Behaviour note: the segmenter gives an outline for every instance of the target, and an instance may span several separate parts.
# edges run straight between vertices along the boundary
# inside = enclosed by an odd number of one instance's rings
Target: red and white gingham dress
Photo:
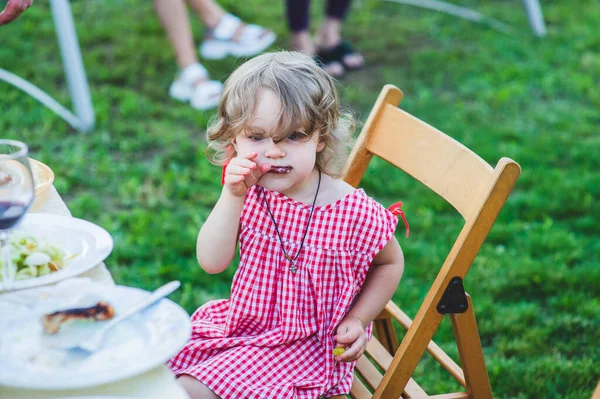
[[[280,193],[253,186],[248,192],[241,217],[240,264],[233,280],[230,300],[211,301],[200,307],[192,316],[192,335],[187,346],[168,363],[176,375],[189,374],[199,380],[222,398],[312,399],[350,392],[353,375],[354,363],[337,363],[333,355],[335,329],[349,310],[362,285],[373,258],[393,236],[397,221],[396,217],[360,189],[333,203],[315,208],[306,239],[296,263],[297,271],[294,275],[289,269],[290,262],[285,258],[273,224],[264,204],[266,198],[280,231],[286,250],[292,257],[296,255],[309,218],[311,206],[294,200]]]

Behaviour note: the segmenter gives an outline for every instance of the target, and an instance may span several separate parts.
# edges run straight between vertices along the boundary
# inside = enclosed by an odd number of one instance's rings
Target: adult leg
[[[215,28],[221,19],[226,13],[215,1],[211,0],[187,0],[191,7],[203,22],[207,28],[211,30]]]
[[[169,88],[169,96],[181,101],[190,102],[191,106],[197,109],[205,110],[215,107],[218,103],[222,90],[222,84],[217,81],[210,81],[207,70],[198,62],[193,42],[192,33],[189,23],[185,3],[181,0],[155,0],[154,4],[158,17],[166,32],[169,40],[175,52],[177,63],[181,72]]]
[[[291,33],[291,49],[303,52],[310,55],[315,55],[317,52],[317,47],[310,35],[309,30],[309,16],[310,0],[286,0],[288,26]],[[340,62],[335,61],[331,62],[327,62],[322,66],[331,76],[339,78],[343,76],[344,70]]]
[[[155,0],[154,5],[160,21],[167,34],[169,40],[175,52],[177,63],[180,69],[184,69],[188,66],[198,62],[195,52],[191,29],[189,23],[184,1],[182,0]]]
[[[204,40],[201,44],[200,49],[201,56],[205,59],[221,59],[229,55],[237,57],[249,57],[260,53],[270,46],[276,39],[274,32],[257,25],[247,24],[243,22],[237,17],[227,13],[215,0],[187,0],[190,6],[204,23],[207,29]]]
[[[294,50],[303,52],[310,55],[314,55],[316,51],[316,47],[309,33],[309,14],[310,0],[286,0],[287,19],[288,27],[291,33],[291,48]]]
[[[183,387],[191,399],[219,399],[219,397],[215,394],[207,387],[195,378],[186,374],[184,374],[177,378],[177,380]]]
[[[351,0],[328,0],[326,8],[326,18],[321,27],[319,34],[319,47],[325,52],[334,48],[342,43],[342,34],[341,36],[342,23],[346,16],[351,4]],[[364,57],[359,53],[353,52],[343,56],[343,64],[347,67],[353,69],[361,67],[364,63]]]

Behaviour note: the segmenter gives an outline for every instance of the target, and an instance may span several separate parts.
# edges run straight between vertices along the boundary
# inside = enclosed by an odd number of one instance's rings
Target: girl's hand
[[[255,152],[253,152],[243,156],[239,156],[232,159],[227,166],[225,173],[224,185],[234,197],[244,197],[246,194],[248,189],[257,183],[263,175],[269,171],[272,165],[268,164],[263,164],[259,165],[254,161],[259,154]]]
[[[344,353],[335,357],[335,360],[339,362],[351,362],[357,360],[365,351],[367,344],[367,336],[362,321],[356,317],[349,317],[341,322],[337,329],[337,333],[334,337],[338,347],[342,346],[346,349]]]

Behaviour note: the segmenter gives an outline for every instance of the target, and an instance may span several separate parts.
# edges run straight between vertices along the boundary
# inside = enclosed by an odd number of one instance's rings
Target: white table
[[[51,399],[72,396],[95,395],[111,395],[131,398],[158,399],[190,399],[183,389],[176,381],[171,371],[163,364],[151,370],[132,378],[100,386],[85,389],[69,390],[43,391],[26,390],[9,388],[0,386],[0,399]],[[54,187],[50,186],[47,190],[39,195],[32,206],[30,212],[48,213],[72,216],[66,205]],[[79,277],[86,276],[97,282],[109,285],[116,284],[103,262]]]

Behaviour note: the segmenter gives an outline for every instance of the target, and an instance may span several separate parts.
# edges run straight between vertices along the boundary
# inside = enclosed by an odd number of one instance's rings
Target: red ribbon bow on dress
[[[406,237],[408,237],[409,236],[410,228],[405,215],[402,209],[401,210],[402,205],[403,205],[401,201],[400,201],[391,205],[388,209],[392,214],[396,215],[400,215],[405,225],[406,231]]]

